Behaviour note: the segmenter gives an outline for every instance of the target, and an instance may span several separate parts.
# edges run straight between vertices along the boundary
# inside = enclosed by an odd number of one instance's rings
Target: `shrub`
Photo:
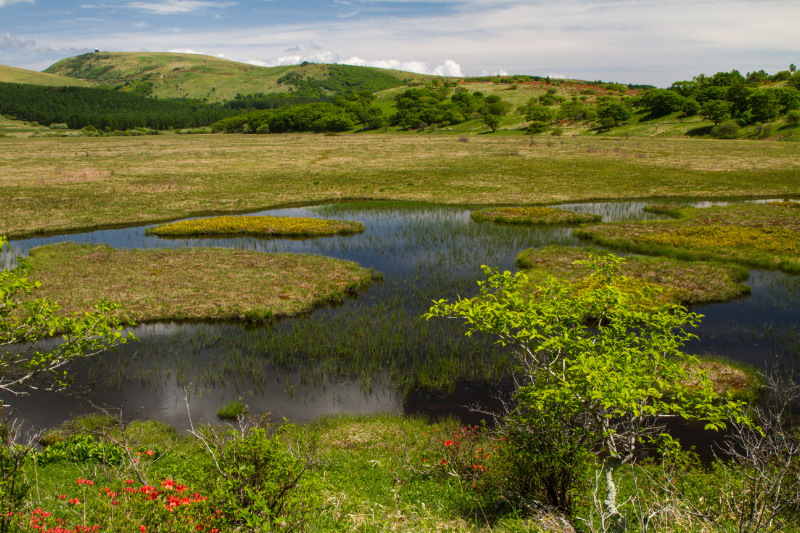
[[[544,132],[548,129],[548,123],[541,121],[532,121],[529,125],[526,131],[527,134],[536,134]]]
[[[248,413],[248,406],[240,401],[232,401],[218,409],[217,415],[220,419],[227,420],[234,420]]]
[[[711,136],[720,139],[734,139],[738,137],[741,128],[737,122],[733,120],[727,120],[714,127],[711,131]]]
[[[788,126],[795,127],[800,125],[800,110],[792,110],[787,113],[785,117]]]
[[[232,526],[249,531],[271,530],[273,526],[280,524],[287,529],[302,529],[307,513],[321,504],[321,492],[313,481],[306,479],[312,463],[308,458],[302,456],[293,448],[290,434],[297,429],[290,425],[284,425],[273,433],[269,426],[253,428],[241,432],[236,430],[218,431],[208,430],[205,438],[214,442],[215,455],[207,466],[212,471],[216,468],[219,476],[206,476],[204,480],[212,494],[211,499],[218,504],[218,510]]]

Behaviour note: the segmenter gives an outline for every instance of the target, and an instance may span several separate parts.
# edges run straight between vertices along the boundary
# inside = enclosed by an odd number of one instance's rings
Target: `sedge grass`
[[[471,218],[476,221],[491,221],[500,223],[519,224],[542,225],[577,224],[600,221],[602,216],[568,211],[555,208],[540,206],[532,207],[509,207],[487,208],[471,212]]]
[[[266,253],[208,248],[197,249],[189,248],[146,250],[116,250],[108,246],[65,243],[32,249],[29,262],[32,278],[43,283],[35,295],[58,301],[66,312],[89,307],[100,298],[121,303],[119,314],[135,322],[162,320],[208,319],[263,320],[305,312],[326,301],[339,300],[348,292],[353,292],[369,283],[373,273],[352,262],[306,254]]]
[[[631,139],[564,137],[541,140],[475,135],[465,144],[457,136],[372,134],[329,137],[321,135],[227,135],[77,138],[0,138],[0,195],[7,199],[0,217],[0,233],[10,237],[121,225],[159,222],[204,215],[251,212],[270,207],[342,201],[348,199],[392,200],[479,205],[520,205],[653,197],[731,197],[796,195],[800,187],[800,166],[795,143],[641,138]]]
[[[800,210],[793,208],[794,202],[768,202],[697,208],[682,208],[675,213],[679,218],[673,220],[608,224],[577,229],[574,235],[608,246],[654,255],[662,255],[685,259],[708,259],[737,262],[749,266],[781,270],[791,273],[800,273]]]
[[[674,303],[692,304],[725,301],[750,293],[750,288],[742,282],[748,278],[747,268],[706,261],[686,261],[665,257],[629,256],[621,266],[621,273],[626,276],[659,286],[663,290],[661,299]],[[590,249],[554,245],[543,248],[526,250],[517,255],[517,266],[525,271],[532,283],[542,282],[546,276],[551,275],[572,282],[577,282],[592,273],[592,269],[587,265],[574,262],[589,259]]]
[[[185,220],[158,226],[147,230],[148,234],[170,237],[201,236],[237,236],[242,235],[272,237],[276,236],[309,237],[356,233],[364,231],[364,226],[361,222],[329,220],[299,217],[249,216],[244,217],[226,216]]]

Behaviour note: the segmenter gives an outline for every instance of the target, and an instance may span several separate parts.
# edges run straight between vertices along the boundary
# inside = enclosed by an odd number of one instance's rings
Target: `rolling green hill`
[[[261,67],[213,57],[195,54],[118,52],[96,52],[64,59],[47,68],[45,72],[112,86],[165,98],[197,98],[212,101],[230,100],[237,94],[287,92],[311,85],[330,94],[343,86],[356,90],[382,90],[418,79],[428,79],[433,77],[400,71],[343,65],[309,64],[272,67]]]
[[[32,71],[9,66],[0,65],[0,82],[18,83],[25,84],[32,84],[44,86],[75,86],[86,87],[94,85],[88,81],[50,73]]]

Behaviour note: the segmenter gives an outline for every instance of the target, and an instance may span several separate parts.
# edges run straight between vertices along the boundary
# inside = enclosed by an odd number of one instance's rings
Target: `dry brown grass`
[[[460,204],[528,204],[664,196],[682,197],[793,195],[800,191],[800,166],[796,142],[740,142],[690,139],[601,139],[582,137],[559,138],[535,143],[516,137],[472,136],[467,144],[452,136],[379,134],[327,136],[310,135],[215,135],[84,138],[0,138],[0,193],[6,200],[0,219],[0,232],[15,237],[40,232],[55,232],[123,224],[137,224],[181,218],[197,214],[245,212],[274,206],[355,199],[387,199]]]
[[[311,255],[267,253],[211,248],[194,249],[118,250],[102,245],[81,245],[66,243],[37,248],[31,251],[32,278],[43,283],[35,296],[50,298],[59,302],[67,312],[89,307],[100,298],[120,303],[122,307],[118,312],[136,322],[179,319],[249,319],[258,320],[304,312],[328,300],[341,298],[344,294],[366,285],[371,278],[371,272],[351,262]]]

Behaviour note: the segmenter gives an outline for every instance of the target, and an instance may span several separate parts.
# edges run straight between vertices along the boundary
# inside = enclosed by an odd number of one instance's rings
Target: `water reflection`
[[[76,380],[68,395],[38,393],[23,400],[13,399],[20,416],[38,426],[50,426],[96,405],[124,407],[126,414],[162,420],[181,428],[187,424],[184,397],[188,390],[193,418],[212,421],[221,404],[241,398],[253,413],[271,412],[274,417],[302,421],[329,413],[416,412],[432,414],[460,411],[454,406],[492,398],[492,392],[506,388],[502,381],[509,368],[509,353],[485,337],[466,338],[458,322],[441,320],[426,322],[418,319],[434,299],[475,295],[484,264],[513,270],[515,256],[523,249],[551,244],[582,245],[567,227],[546,228],[471,222],[467,208],[411,205],[384,202],[270,210],[257,213],[278,216],[306,216],[360,220],[367,227],[363,234],[300,240],[247,238],[225,239],[164,239],[145,235],[146,226],[11,241],[11,250],[0,258],[7,266],[36,246],[65,241],[107,244],[117,248],[228,247],[267,252],[313,253],[351,260],[383,273],[385,277],[357,296],[308,314],[260,327],[231,323],[166,323],[141,325],[133,329],[140,341],[71,368]],[[729,303],[698,306],[695,310],[706,315],[697,333],[701,339],[690,347],[698,353],[716,353],[760,365],[779,356],[796,357],[799,350],[797,325],[800,320],[800,278],[775,272],[755,271],[751,275],[752,296]],[[605,221],[661,218],[641,210],[652,200],[606,203],[566,204],[563,208],[602,215]]]

